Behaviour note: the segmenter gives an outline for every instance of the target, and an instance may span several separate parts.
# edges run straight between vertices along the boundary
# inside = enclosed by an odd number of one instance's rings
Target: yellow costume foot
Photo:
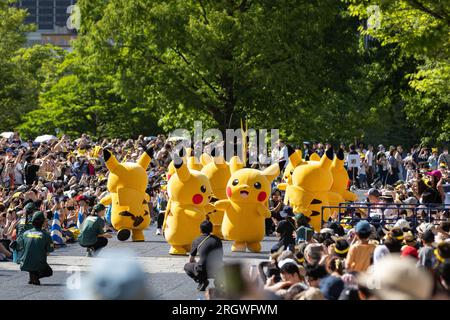
[[[127,239],[129,238],[131,233],[130,230],[126,229],[122,229],[118,231],[117,236],[118,240],[123,241],[129,240]]]
[[[186,249],[184,247],[180,246],[171,246],[169,253],[169,254],[174,255],[186,255],[187,253]]]
[[[145,239],[144,234],[142,230],[132,230],[132,241],[135,242],[141,242],[145,241]]]
[[[247,245],[248,249],[252,252],[255,252],[256,253],[261,251],[261,244],[258,242],[255,242],[251,243],[247,243]]]
[[[235,242],[232,244],[231,251],[234,252],[245,252],[246,250],[246,244],[243,242]]]

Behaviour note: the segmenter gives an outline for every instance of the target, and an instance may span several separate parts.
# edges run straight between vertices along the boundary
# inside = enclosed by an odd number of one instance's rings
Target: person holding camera
[[[184,267],[186,274],[199,284],[197,288],[200,291],[205,291],[209,284],[208,278],[215,278],[218,268],[220,268],[223,263],[223,250],[222,241],[217,237],[211,234],[213,227],[212,223],[206,219],[200,224],[201,236],[193,241],[189,261]],[[199,259],[197,262],[195,258],[199,254]]]
[[[106,208],[102,203],[95,205],[90,214],[85,220],[81,226],[80,230],[80,234],[78,239],[81,246],[87,248],[87,257],[92,257],[94,253],[103,248],[108,244],[108,238],[112,238],[111,234],[105,232],[105,222],[103,218],[105,214]]]

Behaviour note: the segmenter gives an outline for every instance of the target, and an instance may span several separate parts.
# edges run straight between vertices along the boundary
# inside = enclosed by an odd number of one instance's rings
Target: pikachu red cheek
[[[172,175],[170,174],[167,175],[167,180],[169,181]]]
[[[260,200],[261,202],[266,200],[267,196],[266,192],[263,191],[259,193],[257,198],[259,202]]]
[[[227,196],[230,197],[231,197],[232,193],[231,188],[229,187],[227,187],[226,192]]]
[[[198,204],[202,203],[203,199],[203,196],[199,194],[195,194],[192,199],[192,201],[194,204]]]

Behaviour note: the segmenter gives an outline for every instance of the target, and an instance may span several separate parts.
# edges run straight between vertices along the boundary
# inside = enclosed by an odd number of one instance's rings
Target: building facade
[[[20,0],[14,5],[20,8],[28,10],[28,15],[25,21],[26,23],[35,24],[37,28],[36,32],[31,32],[27,35],[28,45],[50,43],[61,47],[70,51],[71,47],[70,41],[76,38],[76,30],[68,30],[68,20],[70,16],[69,7],[76,4],[76,0]]]

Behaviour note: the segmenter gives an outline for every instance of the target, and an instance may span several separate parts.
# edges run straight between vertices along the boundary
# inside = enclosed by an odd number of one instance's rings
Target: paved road
[[[162,237],[155,235],[155,225],[151,225],[145,232],[147,241],[141,243],[121,242],[114,238],[110,240],[108,247],[133,250],[144,271],[148,274],[147,285],[155,298],[160,299],[180,299],[184,300],[197,299],[204,296],[196,291],[196,284],[182,271],[188,257],[172,256],[168,254],[169,246]],[[48,260],[54,272],[53,277],[41,279],[41,286],[28,285],[28,273],[20,271],[19,266],[11,262],[0,262],[0,299],[28,299],[32,300],[45,299],[62,299],[67,298],[66,283],[74,267],[81,271],[82,276],[88,270],[92,261],[100,258],[85,258],[85,249],[76,244],[70,244],[65,247],[57,249],[50,255]],[[231,242],[224,241],[224,261],[242,260],[246,263],[256,264],[263,260],[268,258],[270,249],[276,240],[273,236],[265,239],[262,244],[262,252],[257,254],[249,253],[231,253]]]
[[[145,231],[146,241],[142,243],[121,242],[113,238],[107,247],[133,250],[143,268],[148,275],[147,286],[156,299],[198,299],[203,295],[197,292],[195,283],[184,274],[183,267],[187,260],[187,257],[172,256],[168,255],[169,246],[162,237],[155,235],[155,225],[153,224]],[[79,268],[82,274],[86,272],[94,258],[85,258],[85,249],[76,244],[71,244],[63,248],[57,249],[49,258],[49,263],[55,272],[51,278],[42,279],[40,287],[28,285],[28,273],[19,271],[19,265],[9,262],[0,262],[0,299],[62,299],[66,297],[66,282],[73,267]],[[260,261],[268,258],[270,249],[275,242],[275,237],[264,238],[262,245],[262,252],[258,254],[246,253],[231,253],[231,242],[225,241],[224,246],[225,261],[242,260],[246,263],[257,265]],[[360,200],[364,198],[364,190],[358,190],[357,193]]]

